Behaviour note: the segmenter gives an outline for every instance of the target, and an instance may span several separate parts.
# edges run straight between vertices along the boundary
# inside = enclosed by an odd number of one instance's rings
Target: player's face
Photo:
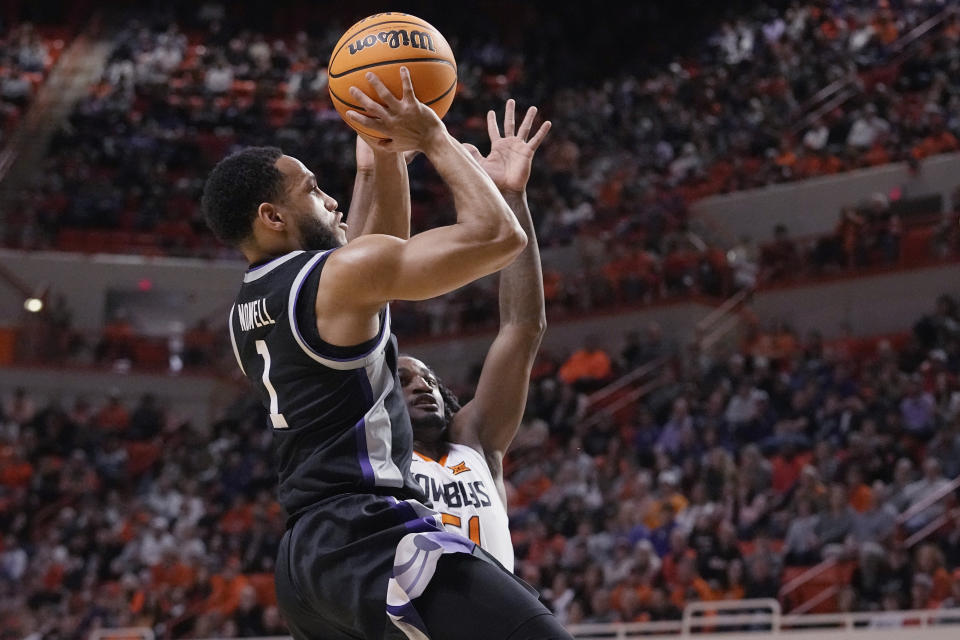
[[[398,359],[398,373],[410,417],[414,429],[434,427],[445,427],[445,410],[443,398],[439,388],[439,384],[432,372],[425,364],[414,358],[403,356]]]
[[[287,189],[281,209],[289,218],[293,228],[293,232],[301,248],[307,250],[316,250],[333,248],[345,244],[347,225],[342,221],[343,213],[337,210],[337,201],[322,191],[317,184],[316,176],[311,172],[298,160],[289,156],[282,156],[276,163],[277,168],[285,175]]]

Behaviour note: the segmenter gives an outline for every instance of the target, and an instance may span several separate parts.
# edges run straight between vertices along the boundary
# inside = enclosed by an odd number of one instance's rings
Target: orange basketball
[[[402,94],[400,67],[405,65],[409,71],[416,96],[420,101],[429,106],[442,118],[453,101],[457,84],[457,67],[451,48],[441,33],[427,22],[409,14],[390,12],[372,15],[358,22],[348,29],[335,46],[328,67],[330,96],[336,109],[348,124],[356,130],[379,139],[383,136],[365,127],[358,126],[346,119],[345,112],[351,109],[363,114],[364,109],[355,103],[349,93],[349,86],[355,86],[376,101],[381,102],[365,76],[368,71],[374,72],[398,99]]]

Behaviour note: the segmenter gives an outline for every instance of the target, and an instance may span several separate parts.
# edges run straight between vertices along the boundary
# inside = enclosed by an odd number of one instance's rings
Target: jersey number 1
[[[265,341],[257,339],[255,343],[257,352],[264,359],[264,366],[262,376],[262,382],[268,394],[270,402],[270,418],[273,428],[278,429],[287,429],[288,425],[283,415],[279,411],[277,394],[273,385],[269,378],[271,363],[271,357]]]
[[[479,527],[480,524],[478,515],[474,515],[468,519],[468,538],[478,546],[481,545]],[[462,519],[458,516],[447,513],[441,513],[441,519],[443,524],[458,527],[462,527]]]

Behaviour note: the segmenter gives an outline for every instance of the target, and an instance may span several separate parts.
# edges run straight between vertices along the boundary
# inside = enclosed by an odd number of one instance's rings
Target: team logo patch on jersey
[[[471,471],[466,465],[465,461],[461,461],[461,462],[455,465],[447,467],[449,469],[453,472],[454,476],[464,472]]]

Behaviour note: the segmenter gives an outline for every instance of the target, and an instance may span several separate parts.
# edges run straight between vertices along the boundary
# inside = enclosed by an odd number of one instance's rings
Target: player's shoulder
[[[392,251],[403,244],[405,240],[385,234],[368,234],[355,238],[340,248],[329,258],[329,264],[337,268],[344,267],[353,269],[368,264],[376,264],[391,256]]]
[[[397,247],[404,242],[399,238],[381,234],[369,234],[354,239],[331,253],[324,268],[324,274],[320,281],[320,297],[326,301],[348,299],[362,305],[369,303],[382,304],[382,289],[384,284],[396,270],[398,252]]]

